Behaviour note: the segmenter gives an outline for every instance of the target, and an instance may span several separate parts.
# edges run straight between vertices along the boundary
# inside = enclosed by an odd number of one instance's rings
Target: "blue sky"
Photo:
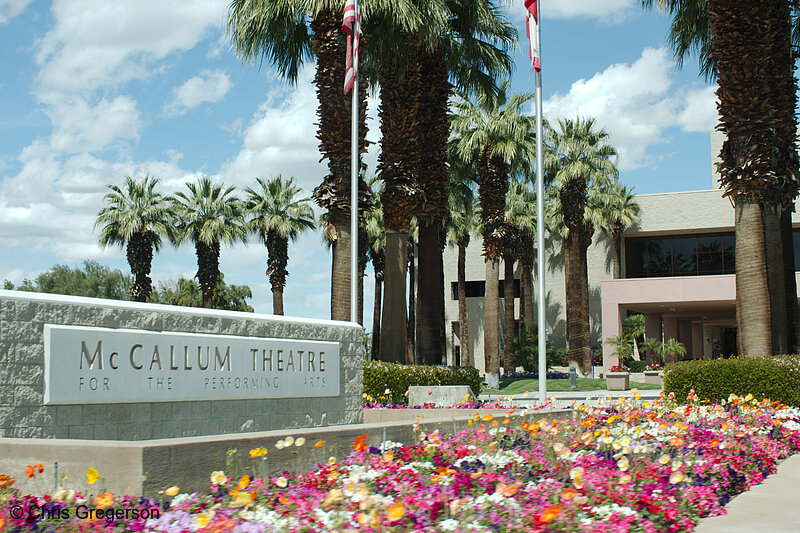
[[[205,174],[242,189],[260,177],[293,175],[309,194],[325,173],[316,145],[313,64],[304,69],[295,88],[280,81],[271,67],[243,65],[231,51],[223,30],[228,0],[118,0],[0,0],[0,47],[4,50],[0,81],[0,278],[16,283],[35,276],[57,263],[74,264],[90,258],[127,271],[123,249],[99,249],[93,223],[108,184],[120,184],[126,175],[160,177],[165,193],[181,189],[184,182]],[[543,96],[547,118],[594,115],[620,153],[621,179],[643,193],[711,189],[709,135],[716,122],[714,88],[698,77],[694,57],[678,71],[666,43],[669,19],[658,13],[643,13],[636,0],[542,0]],[[318,234],[306,234],[290,248],[289,277],[284,299],[287,315],[328,318],[330,257]],[[257,312],[271,312],[271,298],[264,273],[266,253],[261,245],[223,247],[220,264],[228,282],[250,284]],[[177,250],[166,248],[154,258],[153,278],[157,281],[197,272],[193,247],[184,246]],[[511,85],[515,91],[533,91],[533,75],[527,61],[522,0],[511,0],[508,13],[522,35]],[[370,138],[377,140],[377,98],[370,98]],[[366,317],[371,317],[372,273],[366,281]],[[371,172],[375,169],[375,151],[366,158]]]

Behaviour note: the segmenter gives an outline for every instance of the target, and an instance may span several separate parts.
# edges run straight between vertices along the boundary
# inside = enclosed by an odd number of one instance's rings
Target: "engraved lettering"
[[[130,362],[132,367],[137,370],[141,370],[143,367],[143,365],[137,365],[135,360],[134,357],[134,352],[138,349],[140,349],[144,347],[140,344],[135,344],[131,349],[129,354]]]
[[[81,348],[80,369],[83,370],[83,364],[84,358],[87,362],[89,371],[93,369],[95,361],[97,360],[99,365],[99,369],[103,371],[102,350],[102,340],[97,342],[98,343],[94,353],[90,359],[89,350],[86,344],[86,341],[81,341]]]
[[[155,345],[153,354],[149,370],[153,371],[153,367],[156,363],[158,366],[158,370],[164,370],[161,362],[159,350],[158,345]]]
[[[223,358],[220,352],[219,347],[215,347],[215,353],[216,357],[215,366],[215,370],[223,369],[227,366],[227,370],[230,371],[231,370],[230,361],[231,351],[231,347],[227,346],[225,354]]]

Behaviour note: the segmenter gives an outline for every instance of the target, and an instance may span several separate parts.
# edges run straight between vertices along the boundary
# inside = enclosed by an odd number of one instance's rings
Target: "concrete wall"
[[[121,440],[155,439],[356,423],[362,418],[363,342],[361,326],[350,323],[117,301],[12,291],[0,291],[0,437]],[[52,324],[235,335],[239,336],[336,341],[340,345],[340,397],[333,397],[99,404],[85,405],[43,405],[44,369],[43,329],[45,324]]]

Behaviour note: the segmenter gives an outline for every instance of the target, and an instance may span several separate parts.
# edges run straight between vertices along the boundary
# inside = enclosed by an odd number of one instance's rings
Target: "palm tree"
[[[385,262],[385,237],[383,221],[383,211],[380,199],[383,188],[383,184],[375,175],[366,181],[372,192],[373,204],[372,208],[364,214],[364,223],[367,239],[369,256],[372,261],[375,279],[373,310],[373,326],[371,342],[371,354],[373,360],[380,360],[380,341],[382,290]]]
[[[293,176],[286,181],[280,174],[267,181],[261,178],[256,178],[257,190],[248,187],[245,191],[247,197],[244,205],[248,219],[246,229],[250,232],[257,234],[268,250],[267,271],[273,296],[273,314],[284,315],[283,294],[287,275],[288,247],[289,241],[295,241],[300,234],[315,227],[313,210],[309,202],[311,198],[296,198],[303,190],[296,186]]]
[[[626,229],[640,222],[639,212],[640,208],[633,193],[633,188],[622,184],[615,180],[604,192],[602,199],[603,216],[602,231],[609,236],[612,244],[612,265],[613,279],[621,279],[621,245],[622,235]]]
[[[466,295],[466,250],[473,234],[478,233],[480,221],[480,214],[472,189],[462,181],[456,186],[451,186],[449,197],[450,211],[447,228],[449,245],[458,247],[457,272],[457,285],[459,316],[459,335],[461,350],[461,366],[473,366],[470,348]]]
[[[510,84],[506,81],[501,86],[497,95],[480,92],[473,103],[465,93],[458,92],[460,99],[453,105],[456,111],[452,120],[455,148],[461,158],[473,165],[479,178],[479,190],[483,230],[483,242],[486,265],[486,285],[484,307],[484,346],[486,379],[490,386],[498,386],[499,379],[499,261],[502,256],[507,228],[505,221],[505,201],[510,171],[534,159],[535,147],[533,118],[520,114],[520,108],[534,97],[529,93],[518,94],[507,98],[507,92]]]
[[[591,371],[591,361],[588,304],[588,279],[586,253],[598,221],[587,217],[588,191],[595,185],[607,186],[616,175],[616,168],[612,160],[617,154],[616,150],[607,143],[608,135],[604,130],[596,130],[594,118],[573,120],[559,120],[559,130],[547,126],[547,147],[543,170],[552,184],[557,188],[563,222],[566,233],[564,241],[565,277],[567,324],[570,358],[582,362],[584,372]],[[591,209],[588,213],[592,215],[597,210]]]
[[[423,40],[428,44],[415,58],[425,90],[417,93],[419,117],[414,170],[424,198],[417,215],[419,229],[417,270],[418,291],[426,295],[425,304],[419,307],[416,343],[422,362],[439,365],[445,359],[446,335],[444,306],[445,294],[443,261],[442,256],[446,237],[447,217],[450,209],[448,190],[450,175],[447,163],[447,145],[450,132],[449,106],[454,86],[463,92],[479,89],[489,92],[496,92],[495,80],[506,76],[513,66],[508,50],[516,43],[516,31],[494,1],[478,0],[417,0],[424,20],[441,21],[446,27],[428,24]],[[446,18],[440,18],[443,10]]]
[[[520,317],[520,329],[528,328],[535,323],[535,313],[533,305],[533,292],[532,271],[534,264],[534,245],[536,238],[536,195],[529,182],[521,179],[511,180],[506,198],[506,223],[513,227],[517,236],[517,247],[515,254],[521,264]]]
[[[794,63],[800,52],[800,20],[797,16],[800,2],[796,0],[777,0],[760,4],[754,17],[745,12],[745,6],[728,6],[720,0],[641,0],[644,8],[656,6],[673,16],[669,38],[679,65],[690,52],[697,52],[703,74],[709,79],[717,79],[721,131],[727,136],[722,149],[720,171],[722,183],[736,208],[737,258],[737,324],[740,353],[752,355],[766,352],[765,332],[770,332],[771,351],[779,353],[794,348],[797,342],[797,302],[794,258],[791,249],[791,215],[798,192],[798,160],[795,142],[797,123],[795,112],[797,101],[797,83],[794,73]],[[752,69],[734,73],[735,57],[745,52]],[[741,237],[743,258],[739,260],[738,242]]]
[[[312,195],[320,206],[328,211],[329,233],[332,244],[331,319],[350,321],[350,136],[351,98],[343,97],[345,48],[342,26],[343,0],[233,0],[229,6],[228,27],[234,49],[242,60],[252,63],[265,59],[277,67],[279,74],[292,82],[296,81],[301,65],[316,58],[315,82],[318,99],[318,137],[323,160],[327,160],[329,173]],[[359,91],[359,148],[363,153],[366,149],[366,91]],[[415,23],[414,11],[404,4],[393,9],[407,24]],[[393,5],[385,5],[378,1],[363,3],[365,19],[378,9],[392,9]],[[359,209],[367,209],[370,201],[366,184],[359,182]],[[361,46],[370,43],[366,35]]]
[[[197,276],[203,295],[203,307],[212,308],[213,296],[219,277],[219,259],[221,243],[232,244],[238,241],[245,242],[246,232],[241,202],[235,196],[233,187],[225,187],[221,184],[215,185],[209,177],[201,177],[195,182],[186,182],[188,193],[177,192],[174,201],[177,218],[178,243],[188,240],[195,244],[198,266]]]
[[[102,225],[99,242],[102,247],[113,245],[125,246],[127,258],[134,280],[129,291],[134,301],[145,302],[152,291],[152,281],[150,276],[153,252],[159,250],[163,236],[174,241],[174,212],[168,198],[154,190],[159,181],[156,177],[146,176],[140,180],[127,176],[123,188],[113,185],[108,186],[109,191],[104,198],[106,206],[99,211],[95,224],[95,228]]]

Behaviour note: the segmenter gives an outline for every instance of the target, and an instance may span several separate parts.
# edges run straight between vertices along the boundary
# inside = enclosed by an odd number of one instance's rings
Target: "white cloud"
[[[104,149],[116,139],[138,139],[139,131],[142,124],[141,117],[134,100],[127,96],[118,96],[112,100],[102,99],[93,107],[84,98],[54,93],[40,98],[48,107],[47,113],[53,125],[53,132],[50,138],[51,148],[59,153],[97,152]]]
[[[0,0],[0,24],[4,24],[19,15],[32,0]]]
[[[677,115],[678,122],[684,131],[691,132],[707,132],[713,129],[718,122],[718,114],[716,106],[717,99],[716,94],[717,86],[710,86],[704,88],[687,91],[684,97],[685,105],[684,109]]]
[[[599,125],[607,130],[611,137],[611,142],[620,152],[620,168],[626,171],[647,164],[647,147],[664,141],[662,134],[664,130],[677,124],[687,131],[710,131],[716,119],[712,87],[696,90],[670,91],[673,82],[669,74],[675,71],[666,49],[646,48],[641,57],[632,64],[616,64],[588,79],[581,79],[573,83],[568,94],[555,94],[544,103],[545,113],[554,123],[557,118],[573,118],[578,115],[596,118]]]
[[[200,41],[211,27],[222,27],[228,0],[183,0],[179,2],[164,2],[160,0],[145,0],[110,2],[106,0],[55,0],[51,9],[56,24],[40,41],[36,60],[42,67],[40,82],[42,87],[81,91],[98,87],[119,85],[130,80],[147,76],[153,60],[162,59],[172,53],[190,49]]]
[[[620,22],[637,11],[642,12],[637,0],[554,0],[552,1],[540,2],[539,12],[544,22],[549,18],[558,19],[581,18],[593,18],[608,22]],[[524,0],[508,0],[508,7],[512,17],[516,18],[524,16]]]
[[[182,114],[206,102],[218,102],[222,100],[232,86],[229,75],[221,70],[212,71],[206,70],[199,76],[192,77],[173,91],[173,100],[165,108],[166,114]]]

